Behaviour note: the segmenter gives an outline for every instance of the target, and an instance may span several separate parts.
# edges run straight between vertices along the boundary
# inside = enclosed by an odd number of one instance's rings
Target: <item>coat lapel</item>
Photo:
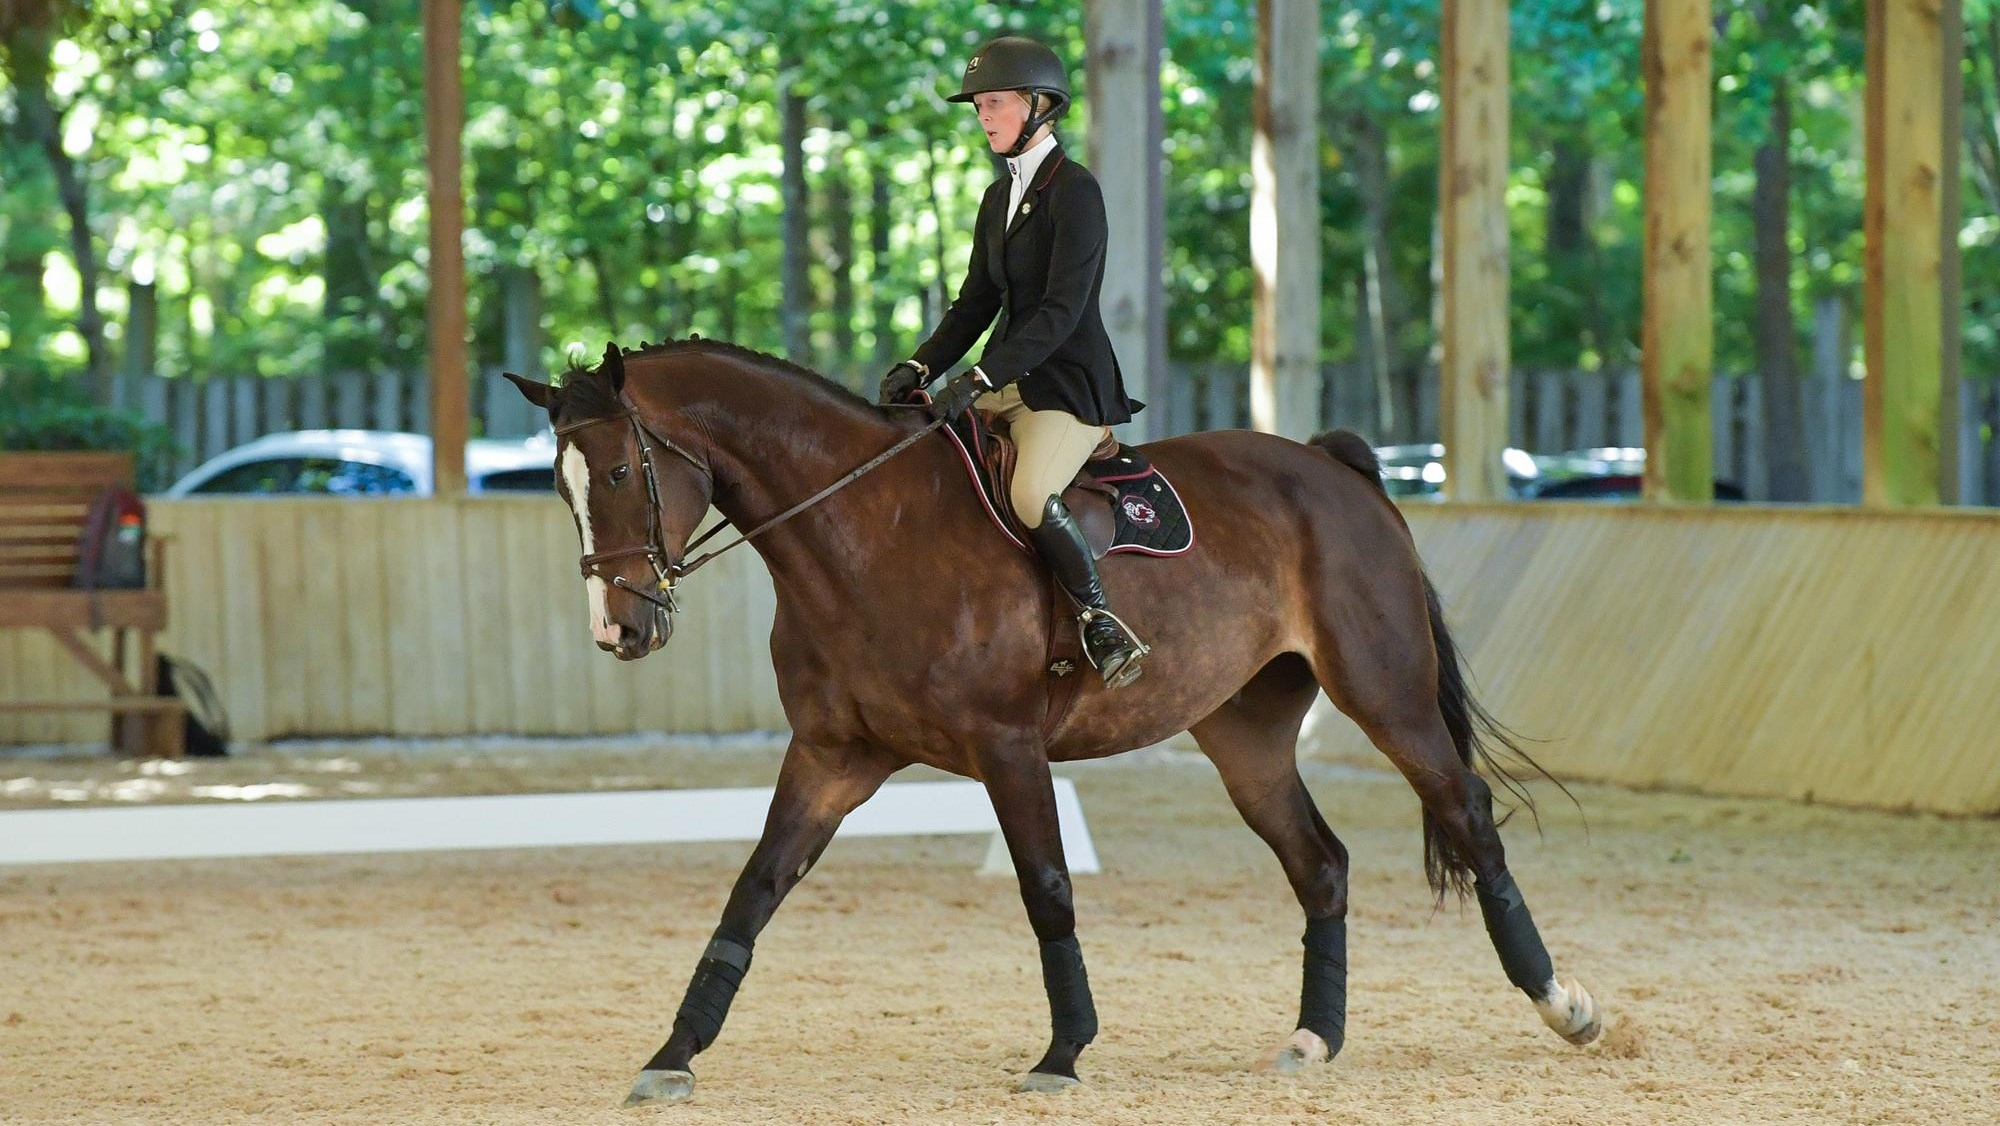
[[[1041,204],[1041,198],[1057,170],[1066,159],[1062,146],[1058,145],[1045,159],[1042,166],[1038,171],[1038,180],[1024,195],[1021,203],[1008,218],[1006,236],[1011,237]]]

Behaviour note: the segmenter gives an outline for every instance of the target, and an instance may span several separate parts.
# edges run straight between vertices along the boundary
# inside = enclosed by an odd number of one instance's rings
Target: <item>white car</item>
[[[237,495],[429,496],[433,492],[432,439],[426,435],[389,431],[339,429],[290,431],[266,435],[211,458],[175,482],[162,494],[167,497]],[[546,430],[525,440],[473,439],[466,444],[467,491],[474,494],[500,492],[554,492],[554,438]]]
[[[1392,497],[1439,501],[1443,500],[1442,487],[1446,475],[1443,461],[1445,449],[1439,442],[1375,447],[1385,488]],[[1537,486],[1556,466],[1557,459],[1532,454],[1509,446],[1502,453],[1503,465],[1508,476],[1510,493],[1517,498],[1531,496]]]

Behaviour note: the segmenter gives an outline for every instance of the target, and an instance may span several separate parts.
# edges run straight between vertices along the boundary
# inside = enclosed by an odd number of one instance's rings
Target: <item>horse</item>
[[[1197,549],[1169,558],[1106,556],[1101,567],[1115,604],[1153,650],[1145,678],[1111,692],[1089,677],[1051,728],[1049,630],[1049,585],[1037,560],[1011,548],[972,496],[958,452],[915,411],[881,408],[806,368],[729,343],[695,338],[622,351],[613,343],[595,367],[574,366],[559,386],[506,374],[550,419],[557,437],[557,487],[575,520],[594,642],[622,660],[638,659],[668,643],[686,571],[689,540],[711,506],[761,553],[777,595],[771,650],[790,734],[764,830],[735,884],[661,1048],[642,1068],[625,1105],[687,1100],[694,1092],[693,1058],[714,1042],[750,965],[755,941],[789,891],[808,874],[846,816],[898,769],[918,762],[981,782],[990,796],[1038,945],[1051,1015],[1051,1044],[1017,1089],[1050,1093],[1078,1084],[1077,1060],[1098,1026],[1075,921],[1049,766],[1111,756],[1190,731],[1246,823],[1276,853],[1305,917],[1300,1017],[1268,1066],[1295,1072],[1333,1059],[1346,1037],[1348,853],[1317,810],[1296,766],[1301,721],[1322,690],[1400,771],[1421,799],[1426,877],[1437,898],[1475,893],[1504,974],[1560,1037],[1585,1045],[1604,1027],[1595,1000],[1574,979],[1559,978],[1505,858],[1483,769],[1514,786],[1506,761],[1532,764],[1478,702],[1406,523],[1382,487],[1376,455],[1360,435],[1340,429],[1303,443],[1251,430],[1203,432],[1146,444],[1142,450],[1174,483],[1201,537]]]

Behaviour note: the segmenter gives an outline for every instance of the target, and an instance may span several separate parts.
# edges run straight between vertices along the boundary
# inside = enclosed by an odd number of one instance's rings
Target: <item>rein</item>
[[[601,577],[596,570],[606,561],[638,554],[645,555],[655,571],[658,594],[629,583],[621,576],[612,576],[610,583],[647,600],[671,614],[680,609],[673,593],[676,581],[733,548],[747,542],[813,506],[888,461],[892,457],[944,426],[947,420],[939,417],[821,490],[719,548],[706,552],[692,561],[671,562],[662,538],[659,516],[660,500],[651,447],[655,443],[683,457],[713,482],[714,474],[697,456],[649,427],[629,405],[623,414],[580,421],[554,430],[558,437],[607,422],[629,421],[640,447],[640,460],[648,495],[647,539],[644,545],[585,554],[579,560],[584,578]],[[730,524],[726,517],[686,546],[693,551]],[[921,404],[893,404],[920,410]]]

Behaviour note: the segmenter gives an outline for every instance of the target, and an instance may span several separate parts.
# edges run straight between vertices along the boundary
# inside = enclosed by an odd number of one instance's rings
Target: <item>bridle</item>
[[[644,554],[655,573],[656,585],[652,591],[631,583],[622,576],[611,576],[607,582],[654,604],[671,617],[680,610],[675,595],[676,581],[720,555],[806,510],[946,424],[946,418],[936,419],[825,488],[720,548],[706,552],[692,561],[671,561],[663,537],[659,514],[661,505],[652,447],[655,443],[687,460],[707,478],[713,491],[714,472],[698,457],[644,423],[629,403],[622,413],[578,421],[553,430],[558,438],[606,422],[629,421],[640,451],[640,462],[647,493],[647,539],[642,545],[584,554],[579,559],[583,578],[605,578],[598,569],[608,561]],[[693,552],[729,524],[726,517],[686,545]]]
[[[554,433],[558,438],[603,423],[627,420],[631,425],[640,450],[640,462],[647,494],[647,539],[642,545],[583,554],[580,558],[580,570],[585,579],[605,577],[598,570],[607,562],[635,555],[645,555],[655,574],[656,585],[653,591],[630,583],[621,575],[611,576],[607,581],[654,604],[670,615],[679,610],[674,594],[674,581],[684,570],[670,560],[663,538],[659,514],[661,503],[652,450],[654,442],[686,459],[712,481],[712,474],[699,458],[669,439],[650,430],[629,407],[623,414],[584,420],[555,429]]]

